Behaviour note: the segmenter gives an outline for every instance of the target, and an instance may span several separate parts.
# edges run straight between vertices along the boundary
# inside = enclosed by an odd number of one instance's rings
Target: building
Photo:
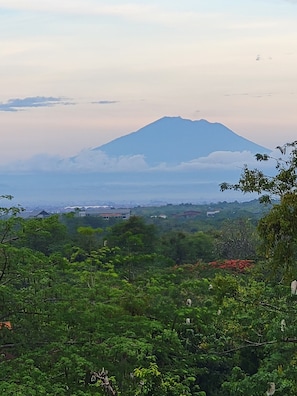
[[[129,209],[124,208],[104,207],[84,207],[82,208],[78,208],[77,212],[76,212],[78,217],[86,217],[91,216],[96,217],[100,217],[106,220],[113,219],[122,219],[126,220],[130,218],[131,214],[131,210]]]

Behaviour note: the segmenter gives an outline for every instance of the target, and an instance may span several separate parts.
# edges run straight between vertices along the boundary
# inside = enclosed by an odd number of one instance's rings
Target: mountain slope
[[[164,117],[142,128],[137,131],[121,137],[101,146],[94,148],[93,150],[101,150],[111,157],[143,155],[148,165],[153,166],[161,163],[165,163],[173,165],[183,162],[187,162],[197,158],[206,156],[215,151],[249,151],[253,153],[259,152],[264,153],[269,152],[269,150],[246,139],[238,135],[220,123],[211,123],[205,120],[192,121],[178,117]]]

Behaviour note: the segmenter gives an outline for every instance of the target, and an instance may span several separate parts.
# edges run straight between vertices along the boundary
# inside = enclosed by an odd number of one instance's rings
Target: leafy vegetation
[[[281,262],[287,236],[286,264],[294,274],[295,262],[295,240],[290,225],[294,228],[294,220],[289,216],[295,211],[295,201],[287,194],[283,202],[272,206],[261,218],[258,204],[221,203],[219,212],[214,216],[206,216],[207,211],[216,211],[216,207],[207,207],[189,212],[189,205],[137,209],[129,220],[108,223],[98,219],[80,219],[71,214],[40,219],[22,219],[20,207],[2,208],[0,224],[0,393],[7,395],[110,395],[227,396],[248,395],[259,396],[277,394],[295,396],[297,387],[295,367],[297,362],[296,341],[296,293],[291,291],[289,278],[282,277],[281,282],[271,275],[273,269],[283,273]],[[275,238],[277,226],[281,226],[280,242]],[[270,267],[272,254],[279,267]]]
[[[261,252],[264,256],[269,267],[274,269],[274,274],[278,280],[284,278],[289,279],[297,275],[295,267],[296,259],[297,235],[297,197],[296,193],[297,189],[297,141],[287,144],[279,148],[280,154],[280,158],[273,158],[266,154],[257,154],[256,159],[260,162],[274,161],[276,170],[276,174],[272,176],[266,175],[262,170],[256,169],[249,169],[245,166],[238,184],[221,183],[221,190],[232,189],[244,192],[257,192],[260,196],[260,202],[271,204],[275,198],[277,201],[270,210],[260,221],[258,229],[259,235],[262,241],[262,247]]]

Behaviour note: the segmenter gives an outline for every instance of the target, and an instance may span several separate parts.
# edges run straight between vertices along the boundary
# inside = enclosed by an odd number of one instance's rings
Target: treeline
[[[160,226],[148,216],[132,216],[129,220],[107,223],[95,218],[83,219],[71,214],[60,216],[56,215],[43,219],[22,219],[18,208],[1,208],[0,233],[0,393],[7,395],[98,395],[203,396],[272,395],[274,387],[279,394],[295,396],[297,387],[296,364],[296,296],[291,294],[289,279],[279,282],[266,265],[265,253],[261,248],[256,222],[247,217],[227,218],[213,225],[197,223],[189,229],[172,226],[165,219]]]
[[[22,234],[15,241],[15,246],[25,246],[48,255],[53,252],[59,252],[67,257],[79,249],[89,252],[102,246],[117,247],[126,252],[135,253],[154,253],[165,256],[172,264],[195,263],[200,260],[205,261],[228,258],[241,258],[254,259],[257,254],[258,238],[256,229],[258,221],[250,211],[242,215],[241,211],[231,218],[227,212],[210,218],[198,216],[190,219],[179,215],[160,218],[154,215],[139,215],[137,209],[133,209],[132,215],[128,221],[119,221],[115,219],[104,220],[103,218],[94,216],[78,217],[74,212],[42,218],[30,218],[23,222]],[[151,208],[149,213],[154,213],[155,209]]]

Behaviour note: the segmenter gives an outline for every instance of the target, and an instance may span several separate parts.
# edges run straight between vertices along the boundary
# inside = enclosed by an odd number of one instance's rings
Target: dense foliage
[[[295,396],[297,387],[295,367],[297,360],[296,341],[296,296],[291,294],[290,282],[277,284],[267,280],[267,269],[255,255],[258,242],[254,227],[247,218],[236,223],[232,232],[227,219],[221,221],[219,226],[181,230],[176,227],[164,227],[136,215],[128,220],[106,225],[93,219],[93,224],[87,224],[71,215],[41,219],[24,219],[20,216],[21,208],[10,207],[1,209],[0,233],[0,393],[7,395],[76,395],[225,396],[245,395],[262,396],[275,385],[278,394]],[[233,236],[242,248],[236,250],[231,242]]]
[[[274,175],[266,175],[263,170],[255,169],[249,169],[246,165],[237,184],[221,183],[221,190],[231,189],[241,191],[244,193],[254,192],[260,195],[260,202],[272,204],[273,198],[277,200],[270,211],[260,220],[258,230],[262,243],[261,253],[266,260],[267,266],[274,269],[274,275],[279,281],[283,278],[290,279],[296,276],[297,221],[297,149],[297,141],[278,147],[280,153],[280,157],[274,158],[266,154],[257,154],[256,159],[260,162],[274,161],[276,172]]]

